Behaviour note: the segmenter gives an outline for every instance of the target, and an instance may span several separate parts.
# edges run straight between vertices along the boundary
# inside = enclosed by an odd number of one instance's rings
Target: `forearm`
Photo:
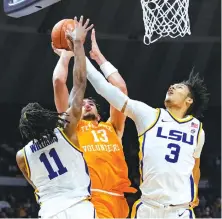
[[[201,173],[200,175],[200,170],[199,166],[200,162],[200,159],[195,159],[195,165],[193,169],[193,178],[194,182],[195,192],[194,200],[190,203],[191,207],[193,207],[193,208],[199,205],[198,191],[198,187],[200,178]]]
[[[108,83],[106,79],[102,76],[100,72],[97,71],[97,70],[91,63],[86,56],[86,63],[87,77],[90,82],[95,89],[97,93],[104,97],[110,104],[120,111],[121,111],[124,105],[124,104],[128,99],[128,97],[124,94],[117,88],[112,85],[113,84]]]
[[[100,52],[95,59],[95,60],[99,66],[100,66],[106,62],[107,62],[106,58],[105,58],[101,52]]]
[[[105,60],[100,66],[100,68],[104,75],[111,84],[119,88],[123,93],[127,95],[128,94],[126,84],[124,80],[120,74],[119,73],[117,69],[109,62]]]
[[[75,60],[75,64],[73,70],[73,83],[74,87],[80,85],[78,84],[86,83],[87,79],[86,76],[86,66],[85,53],[83,45],[80,41],[76,41],[74,42]]]
[[[193,174],[194,182],[196,185],[197,186],[198,186],[200,178],[200,158],[195,158],[195,164],[193,170]]]
[[[75,41],[74,43],[75,59],[75,63],[73,69],[73,92],[71,92],[72,98],[71,96],[72,105],[74,105],[80,109],[81,107],[82,109],[82,102],[83,100],[86,87],[86,80],[87,82],[86,73],[86,64],[84,48],[81,42],[79,41]]]
[[[200,174],[201,176],[200,172],[200,168],[196,168],[193,172],[194,182],[196,185],[197,186],[198,186],[200,178]]]
[[[67,110],[68,106],[68,98],[69,94],[68,89],[66,84],[68,73],[68,67],[71,56],[66,56],[63,52],[60,57],[59,61],[58,61],[53,73],[53,81],[54,99],[56,107],[56,108],[59,113],[64,112]]]
[[[53,73],[53,82],[57,81],[55,80],[60,80],[60,82],[63,82],[65,84],[67,80],[68,72],[68,68],[69,62],[71,58],[71,57],[66,55],[62,53],[58,61]]]

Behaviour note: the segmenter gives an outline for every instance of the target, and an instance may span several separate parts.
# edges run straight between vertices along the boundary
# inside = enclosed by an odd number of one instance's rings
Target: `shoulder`
[[[21,149],[16,153],[16,160],[19,159],[24,158],[24,149],[25,148]]]
[[[203,127],[203,123],[199,120],[196,118],[194,116],[192,122],[191,120],[191,125],[198,128],[198,136],[205,136],[205,133]]]
[[[99,125],[102,125],[113,126],[111,122],[111,121],[110,117],[106,122],[101,121],[103,122],[99,122]]]
[[[19,169],[24,168],[25,164],[25,147],[21,149],[16,153],[16,161],[18,165],[18,166],[21,168]]]
[[[194,117],[192,121],[191,122],[191,126],[193,126],[193,127],[198,129],[197,136],[197,140],[198,146],[201,146],[202,147],[205,141],[205,132],[203,128],[203,123],[201,121]]]
[[[109,118],[106,122],[99,122],[99,125],[97,126],[102,127],[109,129],[113,129],[115,132],[115,129],[111,121],[110,120]]]
[[[202,127],[199,131],[198,136],[198,143],[206,141],[205,140],[205,132]]]
[[[145,116],[142,121],[145,122],[146,120],[147,117],[148,117],[149,119],[144,126],[146,128],[141,132],[137,132],[139,133],[138,135],[139,137],[146,133],[148,131],[152,129],[159,121],[159,120],[161,113],[161,109],[159,108],[151,108],[153,109],[152,114],[150,112],[147,116],[146,118]]]
[[[158,121],[160,117],[160,116],[164,116],[165,112],[166,113],[164,109],[160,108],[152,108],[152,109],[149,113],[150,118],[152,115],[152,123],[154,123],[158,122]]]

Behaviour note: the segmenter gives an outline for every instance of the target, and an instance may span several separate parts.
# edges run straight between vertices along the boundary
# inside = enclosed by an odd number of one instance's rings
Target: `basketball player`
[[[75,65],[73,71],[73,83],[74,87],[73,91],[74,95],[69,108],[66,113],[61,113],[53,112],[43,108],[37,103],[31,103],[22,109],[20,122],[19,126],[21,134],[26,140],[31,141],[21,150],[17,152],[16,159],[19,167],[27,180],[33,187],[37,196],[39,197],[40,208],[39,215],[41,218],[58,219],[69,219],[74,218],[78,219],[87,218],[95,218],[95,210],[93,204],[88,200],[90,196],[90,179],[85,161],[77,137],[76,131],[77,125],[81,116],[82,108],[82,103],[86,86],[86,68],[84,48],[82,44],[88,31],[92,28],[92,25],[88,27],[89,20],[82,26],[83,17],[81,17],[79,23],[75,29],[75,34],[68,32],[69,43],[75,52]]]
[[[89,171],[92,183],[92,200],[91,200],[95,207],[99,218],[125,218],[128,216],[129,210],[127,202],[124,196],[124,192],[136,192],[136,189],[130,187],[130,182],[128,178],[128,169],[126,164],[121,141],[123,134],[125,120],[125,116],[115,109],[111,107],[110,112],[110,119],[106,122],[100,122],[100,117],[94,100],[90,98],[83,99],[82,108],[82,115],[77,127],[77,132],[80,145],[83,151],[84,157],[89,168]],[[60,58],[54,71],[53,76],[53,83],[55,99],[55,104],[58,112],[64,111],[68,106],[68,90],[66,84],[69,60],[74,55],[68,51],[53,48],[56,53],[60,55]],[[92,49],[90,53],[91,57],[100,65],[104,72],[112,73],[112,76],[107,79],[116,86],[123,92],[127,94],[125,83],[115,67],[113,67],[105,58],[100,51],[96,42],[94,29],[92,32]],[[71,92],[70,97],[74,94]]]
[[[140,188],[142,193],[141,199],[134,204],[132,211],[132,218],[190,218],[194,217],[192,206],[198,205],[197,194],[197,187],[200,176],[200,172],[199,168],[201,151],[205,140],[205,135],[202,127],[202,123],[196,118],[200,117],[208,102],[208,96],[206,88],[198,74],[191,73],[188,80],[170,86],[164,102],[166,109],[155,109],[142,102],[130,99],[118,89],[106,81],[104,78],[87,59],[87,77],[98,93],[106,99],[109,103],[134,121],[138,131],[140,146],[140,151],[139,156],[140,160],[141,180]],[[109,77],[113,74],[105,76]]]

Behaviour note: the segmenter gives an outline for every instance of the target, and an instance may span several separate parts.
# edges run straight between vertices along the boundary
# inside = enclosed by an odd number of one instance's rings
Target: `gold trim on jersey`
[[[196,218],[194,211],[192,207],[190,207],[189,210],[191,211],[192,217],[194,219]]]
[[[82,152],[81,148],[78,147],[72,143],[66,135],[61,128],[58,128],[59,131],[64,138],[67,142],[68,143],[74,148],[81,153],[83,153],[83,150]]]
[[[26,155],[25,148],[23,148],[23,152],[25,164],[26,169],[28,176],[28,178],[30,178],[30,174],[31,176],[30,172],[31,174],[30,170],[27,159]]]
[[[141,203],[142,203],[140,199],[136,201],[135,202],[132,207],[131,216],[131,218],[135,218],[136,217],[137,209],[138,205]]]
[[[197,145],[199,142],[200,134],[202,130],[202,123],[200,123],[200,126],[198,131],[197,140]]]
[[[39,202],[40,197],[37,193],[39,192],[38,189],[35,189],[34,192],[35,198],[37,203],[41,206],[42,204],[43,203]]]
[[[193,116],[192,115],[188,115],[187,117],[181,119],[177,118],[176,117],[176,116],[171,113],[173,112],[171,112],[167,110],[166,110],[173,119],[179,123],[184,123],[192,120],[193,118]]]
[[[140,163],[139,164],[140,180],[140,184],[142,183],[143,179],[143,144],[145,139],[143,134],[142,136],[139,137],[139,154],[138,152],[139,160]]]
[[[139,137],[143,135],[148,131],[154,127],[158,120],[160,116],[161,111],[158,107],[156,110],[156,118],[152,124],[141,134],[139,134]]]
[[[191,178],[192,176],[193,186],[193,190],[194,194],[193,195],[193,200],[192,198],[191,202],[195,202],[198,197],[198,187],[195,183],[194,181],[194,177],[192,173]]]

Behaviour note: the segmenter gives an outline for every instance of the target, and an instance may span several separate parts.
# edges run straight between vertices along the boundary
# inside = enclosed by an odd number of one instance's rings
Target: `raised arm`
[[[116,87],[109,83],[101,74],[91,63],[88,58],[86,58],[86,62],[87,76],[88,79],[95,89],[97,93],[104,97],[109,103],[119,111],[120,111],[132,119],[135,123],[139,135],[143,133],[146,129],[148,129],[151,124],[155,121],[159,114],[159,110],[157,110],[153,108],[142,102],[130,99],[129,97],[122,92]]]
[[[86,87],[86,64],[85,53],[83,45],[83,43],[87,34],[87,32],[94,26],[87,27],[89,22],[89,18],[83,26],[83,16],[81,16],[80,20],[77,24],[74,31],[73,32],[69,31],[67,33],[68,43],[70,48],[71,48],[75,55],[74,60],[75,58],[75,63],[73,69],[73,89],[71,93],[70,102],[70,107],[67,112],[70,118],[69,119],[70,122],[68,126],[64,130],[67,135],[70,139],[74,140],[74,143],[78,145],[78,142],[76,138],[73,139],[73,134],[75,133],[75,129],[79,120],[81,116],[82,110],[82,105]],[[75,20],[77,19],[76,17]]]
[[[93,28],[91,35],[92,48],[90,52],[90,57],[97,62],[108,81],[113,85],[118,88],[125,94],[127,95],[127,88],[125,82],[121,76],[116,68],[109,62],[106,59],[101,52],[96,41],[95,31]],[[109,120],[112,124],[117,134],[120,138],[122,138],[124,130],[125,123],[125,119],[126,119],[125,115],[116,109],[111,105],[110,106],[110,116]]]
[[[71,58],[74,55],[72,51],[67,51],[63,49],[58,49],[53,46],[53,44],[52,43],[52,47],[55,53],[59,55],[60,57],[54,70],[53,75],[53,84],[54,96],[54,100],[56,108],[59,113],[64,112],[68,109],[68,100],[69,94],[68,89],[66,83],[67,79],[69,62]]]

